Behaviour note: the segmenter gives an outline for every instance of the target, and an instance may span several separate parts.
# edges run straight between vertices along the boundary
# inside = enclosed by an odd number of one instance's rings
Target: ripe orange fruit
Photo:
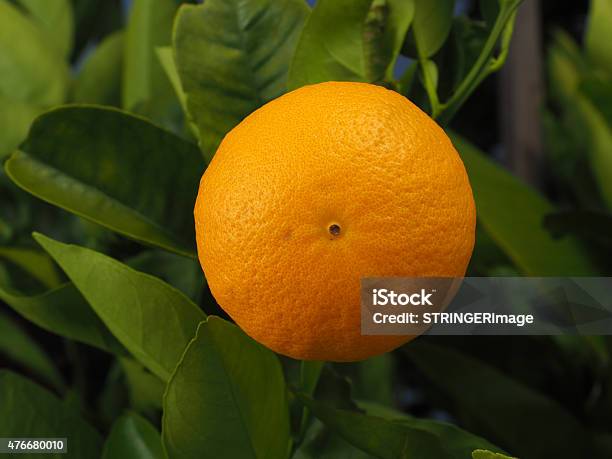
[[[397,93],[368,83],[330,82],[303,87],[277,98],[254,112],[226,135],[202,178],[194,211],[199,259],[215,300],[248,335],[276,352],[298,359],[342,361],[353,361],[389,351],[409,340],[410,336],[361,336],[360,331],[360,278],[391,276],[463,276],[474,246],[475,208],[468,178],[461,159],[443,130],[414,104]]]

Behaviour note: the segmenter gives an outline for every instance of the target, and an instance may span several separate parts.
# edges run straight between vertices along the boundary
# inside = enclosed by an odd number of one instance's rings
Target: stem
[[[510,2],[505,2],[501,5],[499,13],[495,21],[494,25],[476,62],[459,86],[451,98],[441,106],[438,121],[442,124],[446,124],[452,117],[486,75],[486,68],[499,38],[504,30],[507,23],[522,0],[517,0]]]

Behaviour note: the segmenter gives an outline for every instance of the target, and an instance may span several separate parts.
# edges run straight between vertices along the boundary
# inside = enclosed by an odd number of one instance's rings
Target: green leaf
[[[596,182],[598,190],[608,207],[612,210],[612,126],[609,122],[610,105],[608,79],[596,75],[583,59],[577,46],[566,33],[557,32],[549,52],[549,71],[554,96],[561,106],[565,123],[572,132],[579,140],[580,149],[587,145],[589,167]]]
[[[70,0],[18,0],[19,4],[25,8],[32,18],[43,31],[59,55],[65,58],[69,56],[72,46],[74,27],[72,6]]]
[[[295,452],[291,459],[374,459],[375,457],[357,448],[329,429],[316,418],[306,433],[303,442]]]
[[[0,355],[3,355],[12,361],[29,370],[35,375],[39,377],[57,390],[62,391],[65,389],[65,384],[61,375],[49,356],[40,347],[20,326],[0,309]]]
[[[210,459],[225,458],[261,458],[272,459],[288,457],[290,442],[287,396],[281,366],[275,354],[249,338],[237,327],[219,318],[212,316],[199,326],[196,336],[190,344],[167,387],[164,403],[163,438],[165,449],[170,457]]]
[[[386,82],[392,82],[394,65],[400,52],[405,37],[414,16],[414,2],[410,0],[372,0],[363,27],[362,35],[365,70],[365,75],[368,81],[381,83]]]
[[[612,129],[612,74],[604,76],[598,73],[592,75],[588,75],[581,81],[579,91],[585,95],[601,114],[605,120],[608,127]]]
[[[403,416],[390,416],[388,411],[372,415],[336,408],[330,404],[314,400],[308,396],[298,393],[298,397],[323,423],[350,443],[374,456],[385,459],[407,458],[432,459],[453,459],[459,457],[467,457],[475,449],[480,447],[496,449],[489,442],[449,424]]]
[[[10,261],[39,281],[48,288],[53,288],[61,285],[61,279],[51,258],[45,253],[39,250],[17,247],[4,247],[0,246],[0,257]]]
[[[124,31],[117,31],[104,39],[93,51],[84,63],[74,83],[72,94],[72,101],[79,103],[85,103],[109,105],[119,105],[121,88],[122,69],[124,57]]]
[[[0,130],[0,161],[7,155],[13,152],[26,137],[31,123],[41,111],[38,107],[22,102],[11,100],[5,97],[0,94],[0,126],[2,126],[2,130]]]
[[[609,38],[610,24],[612,24],[612,0],[591,0],[587,27],[585,37],[585,45],[588,56],[594,63],[612,75],[612,44]]]
[[[177,68],[186,95],[189,114],[199,131],[200,146],[207,160],[211,159],[224,135],[255,109],[285,92],[289,60],[293,54],[297,38],[308,13],[308,8],[303,0],[286,0],[282,2],[271,0],[207,0],[203,5],[183,5],[176,17],[173,43]]]
[[[0,370],[0,413],[5,414],[0,417],[0,437],[22,438],[27,437],[50,438],[68,438],[68,452],[61,458],[72,459],[94,458],[99,456],[102,445],[101,437],[79,414],[73,407],[63,402],[45,389],[24,378],[6,370]],[[27,454],[19,456],[25,458],[39,458],[39,454]]]
[[[35,239],[56,261],[87,300],[91,306],[113,334],[141,363],[164,381],[168,380],[187,345],[195,333],[198,323],[205,319],[205,314],[181,292],[155,277],[134,270],[110,257],[86,248],[61,243],[40,234],[34,234]]]
[[[573,103],[570,100],[566,109],[575,110],[576,114],[579,118],[579,127],[582,128],[587,135],[590,158],[590,164],[593,175],[597,182],[599,190],[609,209],[612,209],[612,125],[609,125],[601,112],[585,97],[580,94],[576,94]]]
[[[524,274],[535,276],[573,275],[577,276],[593,274],[594,267],[579,244],[574,240],[568,238],[556,240],[543,228],[543,218],[556,209],[545,198],[494,163],[472,145],[454,133],[451,137],[465,164],[474,194],[479,222],[492,238]]]
[[[169,107],[174,101],[174,96],[172,88],[158,59],[155,51],[156,47],[171,44],[172,26],[177,4],[172,0],[135,0],[130,10],[130,14],[126,28],[125,40],[122,94],[122,106],[128,110],[147,114],[156,120],[164,117]]]
[[[458,412],[472,420],[473,428],[478,427],[478,432],[507,446],[520,457],[590,457],[586,434],[581,424],[557,402],[520,383],[497,369],[453,349],[432,344],[423,339],[419,339],[404,348],[408,357],[431,380],[431,385],[441,391],[445,397],[450,399]]]
[[[188,256],[194,256],[194,233],[192,213],[200,177],[204,164],[196,147],[142,119],[114,109],[83,106],[73,106],[55,109],[39,117],[34,123],[22,151],[15,152],[5,164],[6,172],[15,183],[37,197],[131,238]]]
[[[161,279],[182,291],[186,295],[196,303],[201,294],[205,279],[203,275],[201,266],[197,260],[180,256],[172,253],[159,250],[142,251],[139,255],[124,261],[127,265],[136,270],[150,274]]]
[[[518,458],[513,458],[502,454],[493,452],[486,450],[479,449],[472,452],[472,458],[475,459],[516,459]]]
[[[148,421],[135,413],[129,413],[124,415],[115,422],[105,443],[102,455],[102,459],[128,458],[132,459],[164,459],[165,457],[162,446],[160,435],[153,425]]]
[[[0,6],[0,75],[0,96],[25,103],[34,106],[49,106],[60,103],[64,100],[68,83],[68,68],[66,64],[53,49],[44,32],[28,18],[23,15],[9,1],[1,1]]]
[[[162,409],[162,400],[165,387],[162,381],[156,376],[149,372],[140,364],[129,358],[120,358],[120,364],[125,374],[128,385],[130,403],[133,408],[139,411],[153,411]]]
[[[415,6],[415,10],[414,19],[406,45],[405,51],[413,57],[420,59],[426,59],[434,55],[442,46],[446,40],[452,27],[453,17],[454,0],[414,0]]]
[[[157,56],[163,69],[173,88],[177,98],[186,117],[188,113],[187,102],[187,98],[182,85],[176,64],[172,47],[168,46],[156,48]],[[198,133],[197,126],[190,122],[189,125],[196,138],[198,137]]]
[[[389,406],[394,403],[394,396],[393,387],[395,376],[393,354],[387,353],[381,355],[369,358],[356,364],[356,375],[353,379],[355,397],[377,402]]]
[[[392,76],[393,68],[414,13],[413,1],[393,0],[319,0],[307,21],[299,40],[291,66],[288,86],[292,89],[305,85],[328,81],[358,81],[374,83],[390,82]]]
[[[63,337],[90,345],[106,351],[121,355],[126,352],[123,348],[110,333],[107,328],[97,316],[82,296],[70,282],[59,287],[39,295],[27,296],[0,286],[0,299],[7,303],[10,307],[23,317],[44,329]]]

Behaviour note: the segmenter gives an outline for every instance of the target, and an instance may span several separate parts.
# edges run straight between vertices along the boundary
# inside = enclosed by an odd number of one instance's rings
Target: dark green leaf
[[[198,261],[193,259],[184,257],[171,253],[158,250],[142,251],[138,256],[125,261],[127,265],[139,271],[147,273],[160,278],[180,290],[196,303],[201,293],[205,279]]]
[[[5,164],[6,172],[12,180],[27,191],[42,199],[132,238],[189,256],[193,256],[195,242],[192,213],[200,177],[204,164],[196,147],[142,119],[115,109],[73,106],[56,109],[44,114],[35,121],[22,151],[16,152]]]
[[[475,459],[516,459],[502,454],[489,451],[480,449],[472,452],[472,458]]]
[[[579,91],[584,94],[599,111],[605,119],[607,125],[612,128],[612,73],[609,75],[593,74],[587,76],[581,81]]]
[[[134,270],[110,257],[86,248],[61,243],[36,233],[34,237],[62,268],[112,333],[140,362],[164,381],[168,380],[185,348],[195,333],[198,323],[206,318],[205,314],[181,292],[155,277]]]
[[[133,408],[139,411],[149,412],[153,411],[160,410],[162,406],[162,399],[165,386],[159,378],[146,370],[143,366],[131,359],[127,358],[120,358],[120,364],[125,374],[128,386],[130,403]]]
[[[64,100],[68,83],[68,68],[66,64],[55,51],[52,44],[48,42],[46,34],[32,21],[23,15],[9,1],[1,1],[0,6],[0,60],[0,97],[18,101],[37,107],[42,106],[49,106],[60,103]]]
[[[183,5],[176,18],[174,33],[174,48],[177,67],[186,96],[189,113],[199,131],[200,146],[206,158],[211,159],[224,135],[255,109],[285,92],[289,60],[293,54],[298,35],[309,10],[303,0],[286,0],[282,2],[271,0],[208,0],[202,5]]]
[[[73,407],[61,401],[54,395],[30,381],[9,371],[0,370],[0,414],[0,437],[22,438],[26,437],[49,438],[68,438],[68,453],[56,456],[59,458],[72,459],[94,458],[99,456],[102,443],[100,435],[87,423]],[[24,454],[19,457],[26,459],[30,458],[34,459],[39,458],[40,454]]]
[[[375,457],[357,448],[329,429],[316,418],[306,433],[304,440],[292,457],[292,459],[374,459]]]
[[[45,253],[41,251],[27,248],[15,247],[4,247],[0,246],[0,257],[10,261],[39,281],[47,288],[53,288],[61,285],[61,279],[51,258]]]
[[[123,60],[124,62],[124,31],[118,31],[105,38],[92,52],[85,62],[74,83],[72,94],[72,100],[78,103],[87,103],[119,106]]]
[[[105,351],[121,354],[125,352],[123,348],[110,333],[107,328],[96,315],[71,282],[39,295],[27,296],[13,291],[7,288],[0,287],[0,298],[23,317],[49,332],[96,347]]]
[[[140,416],[134,413],[128,413],[117,420],[114,424],[104,446],[102,459],[116,459],[120,458],[139,459],[165,459],[159,432],[146,420]]]
[[[252,458],[280,459],[288,457],[290,442],[287,396],[282,371],[277,357],[270,351],[249,338],[237,327],[219,318],[212,316],[200,325],[196,336],[187,349],[168,385],[164,402],[163,441],[169,456],[185,459]]]
[[[440,49],[447,38],[452,26],[453,16],[454,0],[414,0],[415,6],[414,20],[410,31],[410,35],[406,45],[405,51],[414,58],[425,59],[431,57]]]
[[[383,459],[411,458],[428,459],[453,459],[459,457],[467,457],[475,449],[480,447],[495,449],[489,442],[449,424],[403,416],[390,416],[388,411],[378,411],[376,416],[337,408],[329,404],[314,400],[304,394],[296,394],[299,398],[323,423],[350,443],[367,452]]]
[[[352,379],[354,388],[354,395],[356,398],[368,400],[380,403],[384,405],[392,405],[394,401],[393,383],[395,378],[393,354],[387,353],[375,357],[369,358],[355,365],[355,375]]]
[[[122,94],[122,105],[125,109],[146,114],[157,120],[163,120],[167,115],[167,111],[175,99],[171,85],[156,55],[156,47],[171,44],[172,25],[177,5],[173,0],[134,0],[131,7],[125,35],[124,48],[125,57],[124,62]]]
[[[162,66],[162,67],[174,90],[176,97],[179,102],[188,127],[192,136],[196,139],[199,137],[198,128],[192,120],[188,119],[188,115],[189,111],[187,105],[187,98],[175,63],[173,48],[170,46],[156,48],[157,56]]]
[[[358,81],[374,83],[380,83],[391,80],[393,68],[405,36],[413,17],[414,9],[412,1],[394,0],[319,0],[307,21],[299,41],[291,66],[288,87],[292,89],[305,85],[327,81]]]
[[[57,390],[61,391],[65,389],[65,385],[61,375],[50,358],[32,338],[13,320],[0,309],[0,355],[3,355],[39,377]]]
[[[41,0],[18,0],[19,4],[26,9],[34,21],[43,31],[48,39],[52,44],[58,55],[67,58],[72,48],[73,32],[74,27],[72,5],[70,0],[55,0],[51,1]]]
[[[478,431],[504,444],[520,457],[590,457],[586,434],[581,425],[571,414],[555,401],[525,386],[498,370],[476,359],[449,348],[438,346],[419,339],[405,347],[406,354],[439,390],[453,401],[455,407],[462,415],[470,418],[473,425],[478,425]]]
[[[473,146],[457,135],[452,135],[453,143],[460,153],[465,164],[474,194],[479,222],[492,238],[524,274],[537,276],[564,275],[587,275],[593,272],[594,268],[581,247],[575,240],[569,239],[555,240],[543,227],[544,216],[554,212],[554,207],[546,199],[495,164]]]

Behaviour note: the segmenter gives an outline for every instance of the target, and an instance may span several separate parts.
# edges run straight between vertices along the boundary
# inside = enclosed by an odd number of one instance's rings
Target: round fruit
[[[277,98],[254,112],[226,135],[202,178],[194,213],[199,258],[211,291],[218,303],[248,335],[276,352],[301,360],[353,361],[389,351],[408,341],[412,336],[362,336],[360,332],[360,278],[395,276],[463,276],[474,246],[475,209],[469,181],[461,159],[443,130],[429,117],[403,96],[381,87],[364,83],[330,82],[303,87]]]

